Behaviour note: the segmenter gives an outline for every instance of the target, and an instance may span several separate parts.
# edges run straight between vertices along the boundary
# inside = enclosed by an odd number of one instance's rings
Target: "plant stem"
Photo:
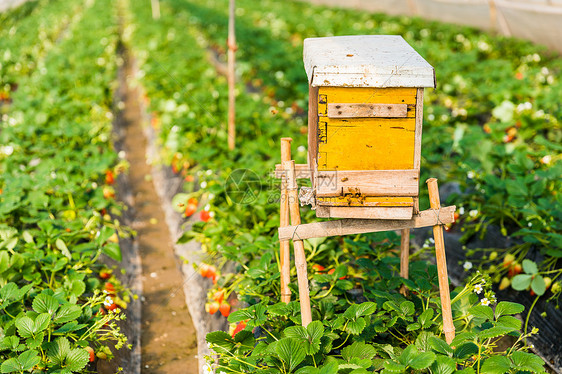
[[[537,302],[540,297],[540,295],[537,295],[530,308],[529,309],[525,322],[524,331],[522,332],[526,335],[527,333],[528,323],[533,309]],[[527,336],[525,336],[525,345],[527,345]]]
[[[480,374],[480,368],[481,352],[481,346],[479,343],[478,348],[478,352],[477,369],[477,374]]]
[[[343,342],[344,343],[342,343],[337,347],[333,348],[335,351],[335,349],[339,349],[341,347],[346,343],[348,339],[351,334],[348,334]]]

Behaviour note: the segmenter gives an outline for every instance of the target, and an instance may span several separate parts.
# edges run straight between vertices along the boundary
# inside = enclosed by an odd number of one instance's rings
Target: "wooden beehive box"
[[[318,217],[389,219],[410,219],[418,210],[419,183],[424,87],[435,87],[434,69],[400,36],[340,36],[321,38],[309,38],[304,41],[304,63],[309,82],[309,113],[308,134],[309,166]]]

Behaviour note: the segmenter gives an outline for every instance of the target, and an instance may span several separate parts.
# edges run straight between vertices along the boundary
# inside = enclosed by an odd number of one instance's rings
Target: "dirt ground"
[[[174,373],[190,374],[198,372],[196,332],[187,308],[183,288],[183,280],[179,260],[175,257],[173,246],[160,201],[150,177],[152,168],[146,163],[146,141],[141,127],[142,115],[139,103],[138,91],[130,88],[127,82],[132,77],[133,65],[127,53],[124,49],[122,55],[125,61],[121,78],[123,107],[121,124],[125,133],[123,146],[126,152],[126,158],[130,164],[129,177],[132,188],[134,217],[133,229],[138,233],[136,238],[142,262],[142,281],[143,285],[141,334],[142,372],[147,374]]]

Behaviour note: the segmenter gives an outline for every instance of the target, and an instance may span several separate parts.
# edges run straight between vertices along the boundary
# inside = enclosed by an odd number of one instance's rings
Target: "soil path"
[[[142,259],[142,281],[143,285],[141,334],[142,374],[189,374],[198,372],[196,332],[186,305],[183,289],[184,279],[180,270],[181,263],[174,254],[174,249],[159,198],[150,177],[152,167],[146,163],[146,140],[142,128],[142,116],[138,91],[130,87],[129,83],[133,76],[133,64],[126,50],[122,48],[121,57],[125,60],[120,76],[120,91],[123,104],[121,113],[122,119],[120,124],[124,133],[123,147],[126,152],[126,158],[130,164],[129,177],[132,190],[134,222],[133,227],[137,232],[138,249]]]

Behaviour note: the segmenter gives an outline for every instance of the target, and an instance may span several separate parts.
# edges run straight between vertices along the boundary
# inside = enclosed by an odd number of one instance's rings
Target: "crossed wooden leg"
[[[281,286],[280,293],[282,302],[289,303],[291,299],[291,291],[289,287],[290,279],[290,245],[289,240],[280,241],[280,280]],[[289,226],[290,222],[289,211],[289,201],[287,191],[287,177],[282,175],[281,182],[280,209],[280,227],[284,227]],[[281,138],[281,158],[282,162],[291,161],[291,138]]]
[[[437,179],[431,178],[426,181],[428,185],[431,210],[418,212],[412,220],[406,221],[402,220],[386,221],[349,219],[301,225],[295,167],[295,162],[291,159],[290,138],[282,138],[282,169],[287,174],[282,178],[281,189],[281,203],[280,207],[281,219],[279,231],[281,267],[281,300],[286,303],[290,302],[291,292],[288,286],[290,282],[290,259],[289,240],[293,241],[296,268],[297,274],[302,323],[306,327],[312,320],[307,271],[306,258],[302,239],[310,238],[393,230],[401,229],[400,274],[403,278],[408,278],[409,254],[409,240],[410,228],[433,226],[443,321],[443,330],[448,344],[452,341],[455,335],[455,329],[453,323],[443,233],[443,224],[452,222],[455,207],[441,207],[438,190]],[[403,286],[400,291],[405,296],[408,290]]]
[[[447,343],[451,343],[455,336],[455,329],[453,324],[450,295],[446,260],[443,233],[443,224],[438,221],[436,225],[433,226],[433,232],[435,244],[436,256],[436,261],[438,273],[440,295],[443,321],[443,331],[444,331]],[[438,212],[441,210],[437,179],[431,178],[426,181],[428,186],[431,209]]]
[[[299,299],[301,310],[301,316],[302,324],[305,328],[312,321],[307,272],[307,266],[305,253],[302,239],[293,237],[293,243],[295,259],[295,266],[297,271],[297,275],[299,294]],[[284,169],[288,171],[287,180],[287,194],[289,206],[291,225],[296,226],[301,224],[298,195],[298,189],[296,179],[295,164],[292,160],[283,162]]]

